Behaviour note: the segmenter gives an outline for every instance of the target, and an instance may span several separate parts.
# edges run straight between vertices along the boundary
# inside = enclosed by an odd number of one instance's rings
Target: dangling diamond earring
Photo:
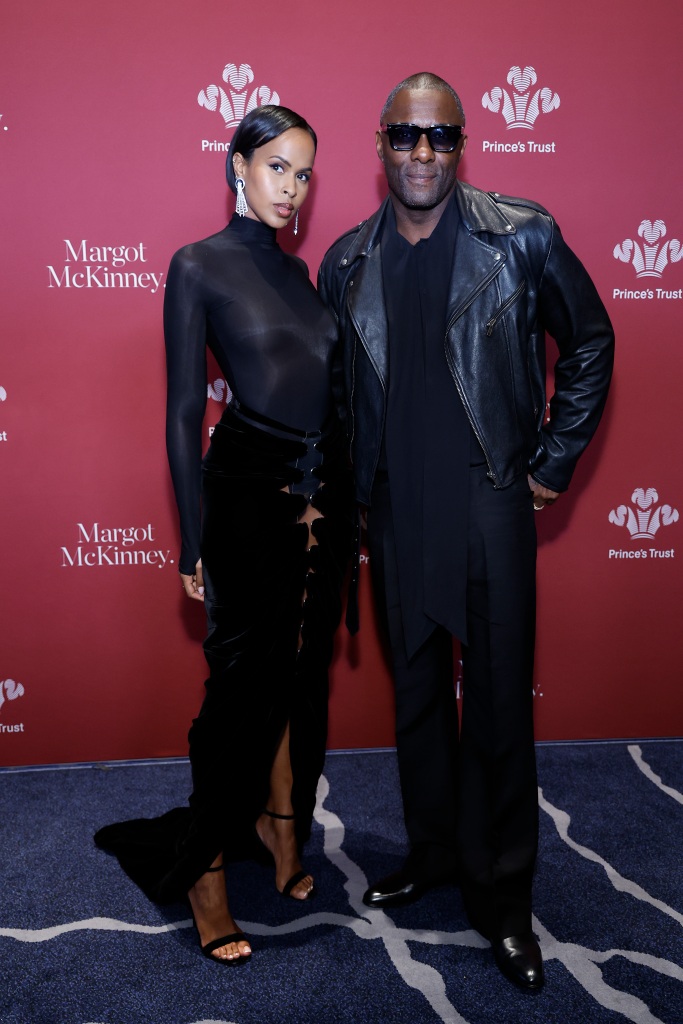
[[[295,217],[293,232],[295,236],[298,234],[299,215],[299,211],[297,210]]]
[[[244,217],[249,210],[244,193],[245,183],[243,178],[239,177],[235,180],[237,198],[236,201],[236,212],[239,217]]]

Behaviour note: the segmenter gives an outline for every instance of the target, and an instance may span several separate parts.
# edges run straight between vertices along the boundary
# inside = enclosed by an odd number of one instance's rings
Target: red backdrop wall
[[[294,9],[269,0],[252,5],[204,0],[94,5],[87,0],[39,1],[6,11],[0,45],[0,138],[2,234],[0,397],[2,584],[0,591],[0,762],[16,764],[183,754],[188,723],[199,704],[204,676],[202,608],[183,599],[177,577],[178,536],[163,445],[164,377],[161,313],[166,268],[175,248],[221,228],[231,207],[222,168],[234,125],[249,104],[277,99],[308,117],[321,142],[312,196],[302,214],[302,232],[281,242],[307,259],[312,275],[331,240],[374,210],[385,191],[373,138],[383,100],[396,81],[418,70],[434,70],[459,89],[468,115],[469,144],[461,175],[481,187],[534,198],[550,208],[597,283],[615,324],[619,348],[615,384],[605,418],[568,494],[538,517],[540,606],[536,691],[537,732],[540,739],[682,734],[678,660],[681,601],[681,327],[683,300],[680,115],[682,8],[678,2],[520,0],[491,12],[475,4],[414,3],[386,0]],[[366,564],[361,593],[363,627],[355,642],[340,631],[333,673],[330,744],[333,748],[392,744],[392,691],[375,634]],[[226,402],[224,383],[213,367],[206,433]]]

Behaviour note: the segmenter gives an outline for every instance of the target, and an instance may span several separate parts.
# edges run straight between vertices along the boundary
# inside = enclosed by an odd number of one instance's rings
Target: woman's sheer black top
[[[334,320],[316,293],[302,260],[284,253],[277,244],[275,230],[253,219],[234,217],[223,231],[179,250],[171,259],[163,307],[168,377],[166,443],[181,526],[180,572],[192,575],[199,557],[202,425],[207,399],[206,346],[210,348],[234,396],[244,405],[268,417],[304,431],[320,430],[332,404],[331,367],[337,336]]]

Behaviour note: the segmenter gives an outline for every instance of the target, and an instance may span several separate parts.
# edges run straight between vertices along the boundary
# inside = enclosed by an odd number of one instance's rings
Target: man
[[[377,601],[390,641],[396,689],[397,752],[410,855],[402,868],[367,891],[363,902],[374,908],[408,903],[457,875],[470,922],[490,939],[499,969],[523,989],[536,990],[544,983],[541,953],[531,929],[531,885],[537,845],[538,816],[532,704],[536,542],[534,516],[568,487],[576,462],[595,431],[604,406],[613,360],[613,335],[608,316],[585,269],[564,242],[552,217],[537,203],[480,191],[455,179],[465,145],[463,108],[455,91],[439,77],[424,72],[404,80],[392,91],[382,112],[376,142],[390,191],[377,213],[333,244],[321,266],[319,288],[339,319],[350,438],[360,504],[367,507],[368,543]],[[549,422],[545,424],[544,332],[551,333],[559,348]],[[453,682],[452,639],[462,644],[464,695],[460,738]]]

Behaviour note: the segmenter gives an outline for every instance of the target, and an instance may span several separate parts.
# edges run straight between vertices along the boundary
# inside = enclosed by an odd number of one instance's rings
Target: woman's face
[[[307,194],[315,156],[315,148],[310,134],[302,128],[292,128],[255,150],[248,163],[239,152],[234,155],[233,164],[235,175],[244,179],[245,185],[244,194],[249,208],[246,216],[260,221],[274,228],[280,228],[289,222],[302,204]]]

